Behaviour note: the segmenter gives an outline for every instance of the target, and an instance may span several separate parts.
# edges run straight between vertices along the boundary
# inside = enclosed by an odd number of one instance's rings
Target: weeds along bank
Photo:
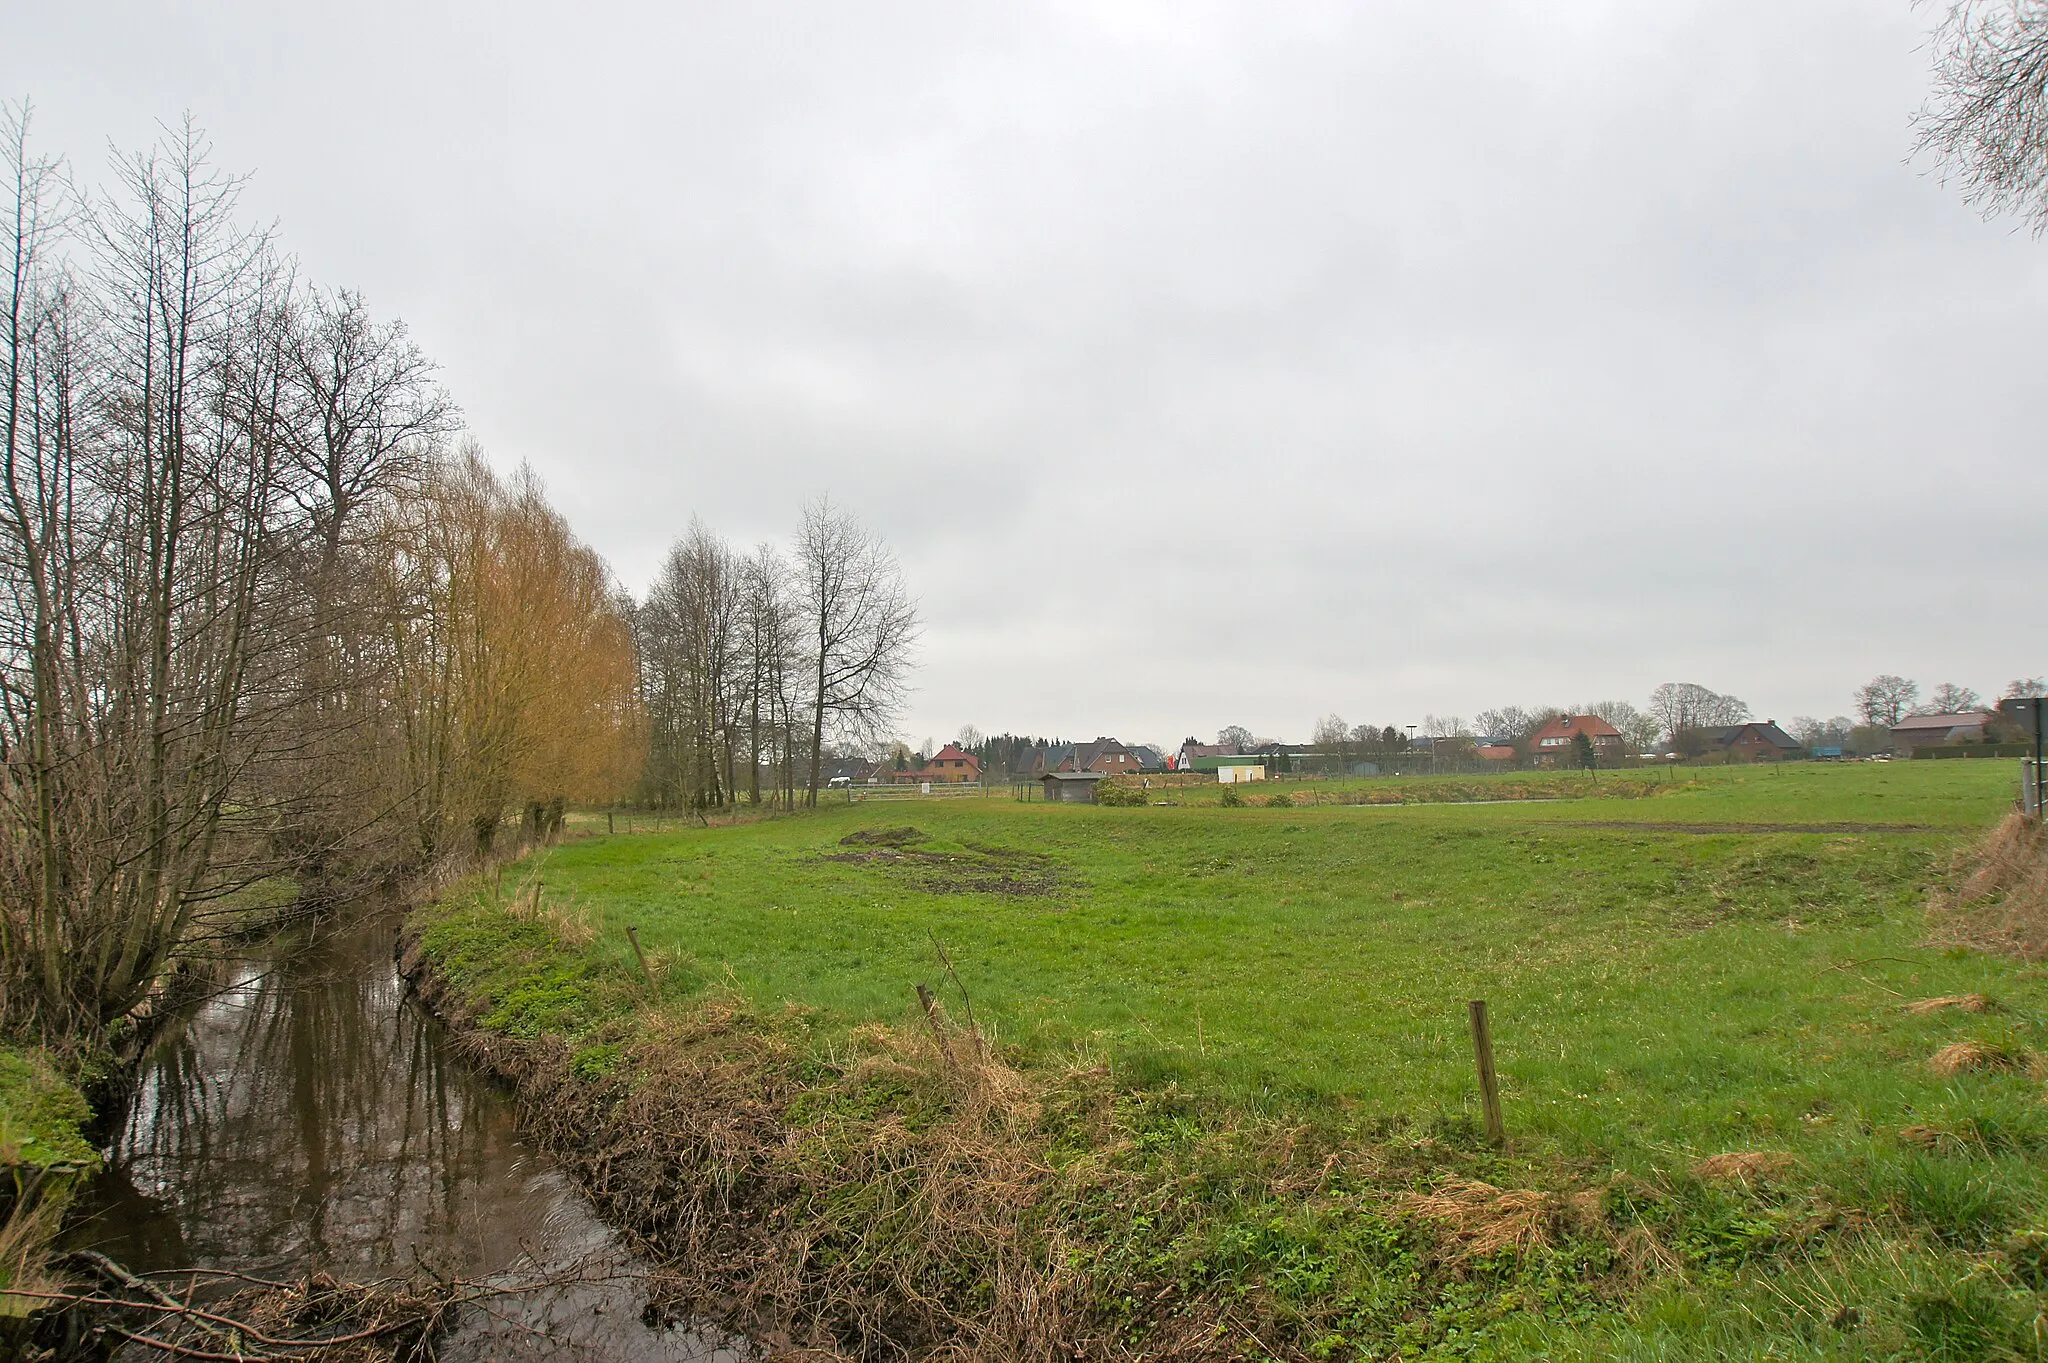
[[[1099,809],[935,800],[699,832],[584,838],[417,914],[410,963],[481,1056],[520,1082],[531,1120],[608,1211],[676,1261],[704,1305],[794,1343],[865,1356],[1118,1357],[1660,1356],[2032,1357],[2048,1278],[2048,1110],[2041,1101],[2043,979],[2023,960],[1947,943],[1928,919],[1929,896],[1967,881],[1952,864],[2003,812],[2004,773],[1896,766],[1730,774],[1647,799],[1404,808]],[[1496,1151],[1479,1134],[1464,1002],[1489,999],[1511,1141]]]

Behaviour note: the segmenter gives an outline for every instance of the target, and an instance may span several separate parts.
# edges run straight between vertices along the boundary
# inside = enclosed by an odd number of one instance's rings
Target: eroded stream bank
[[[226,989],[157,1041],[145,1060],[133,1102],[107,1150],[107,1169],[83,1194],[70,1242],[102,1251],[139,1273],[204,1267],[283,1279],[318,1270],[356,1281],[406,1273],[422,1265],[452,1278],[528,1281],[574,1273],[573,1282],[468,1308],[440,1351],[445,1360],[553,1358],[704,1363],[741,1357],[734,1340],[663,1322],[649,1309],[645,1273],[560,1170],[517,1130],[513,1099],[453,1054],[445,1029],[409,997],[395,966],[396,914],[365,911],[298,943],[252,952],[233,964]]]

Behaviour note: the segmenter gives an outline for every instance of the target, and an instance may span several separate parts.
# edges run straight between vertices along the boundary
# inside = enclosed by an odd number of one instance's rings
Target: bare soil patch
[[[1047,854],[981,843],[964,843],[960,851],[931,850],[911,845],[924,837],[914,829],[868,830],[842,838],[841,846],[852,845],[856,850],[824,854],[823,860],[866,867],[891,876],[922,892],[938,894],[974,893],[1032,897],[1051,896],[1065,884],[1059,865]]]

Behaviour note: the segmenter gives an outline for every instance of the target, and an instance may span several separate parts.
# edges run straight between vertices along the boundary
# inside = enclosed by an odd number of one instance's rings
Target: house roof
[[[1890,727],[1893,732],[1909,731],[1949,730],[1959,728],[1981,727],[1992,717],[1985,710],[1943,714],[1909,715]]]
[[[1724,727],[1714,731],[1712,742],[1720,746],[1729,746],[1738,741],[1745,732],[1752,732],[1760,739],[1778,748],[1792,750],[1799,748],[1800,744],[1773,722],[1768,720]]]
[[[1158,749],[1149,745],[1130,745],[1130,752],[1139,759],[1141,767],[1146,770],[1163,770],[1166,765],[1165,755]]]
[[[1091,766],[1106,755],[1121,753],[1129,754],[1133,751],[1114,738],[1100,737],[1091,743],[1082,743],[1074,745],[1074,756],[1077,767]]]
[[[942,760],[963,760],[979,766],[979,760],[974,754],[964,751],[954,744],[949,743],[931,757],[930,764],[935,765]]]
[[[1545,738],[1556,737],[1574,738],[1582,732],[1590,739],[1621,737],[1620,731],[1597,715],[1556,716],[1529,737],[1533,744]]]

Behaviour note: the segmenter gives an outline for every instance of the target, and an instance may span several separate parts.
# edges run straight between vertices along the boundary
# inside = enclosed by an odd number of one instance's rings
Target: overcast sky
[[[0,95],[34,97],[42,143],[96,179],[109,141],[131,148],[189,109],[310,274],[410,323],[497,464],[531,461],[575,524],[637,592],[693,513],[739,543],[786,535],[804,498],[827,491],[887,534],[922,600],[927,632],[904,736],[947,738],[960,726],[1170,743],[1229,724],[1302,740],[1320,713],[1397,726],[1498,705],[1645,698],[1658,681],[1690,680],[1746,698],[1762,718],[1847,712],[1852,688],[1878,670],[1992,691],[2047,668],[2048,244],[1976,215],[1906,158],[1925,83],[1924,12],[1901,0],[1269,4],[1162,3],[473,5],[109,4],[0,0]]]

